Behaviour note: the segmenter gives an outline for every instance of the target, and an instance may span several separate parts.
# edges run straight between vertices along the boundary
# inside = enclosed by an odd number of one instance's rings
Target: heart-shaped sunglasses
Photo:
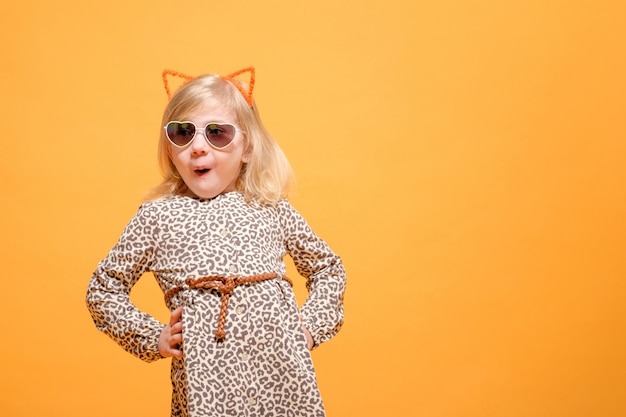
[[[173,145],[179,148],[184,148],[190,144],[198,131],[203,131],[207,142],[214,148],[219,150],[224,148],[231,144],[236,134],[240,129],[231,124],[213,122],[209,123],[202,129],[198,129],[196,125],[192,122],[186,121],[170,121],[164,128],[168,139]]]

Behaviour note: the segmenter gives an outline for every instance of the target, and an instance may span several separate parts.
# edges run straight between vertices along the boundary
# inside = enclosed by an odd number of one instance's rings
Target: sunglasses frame
[[[236,126],[230,123],[220,122],[210,122],[205,125],[202,129],[198,129],[198,126],[194,123],[190,121],[181,121],[171,120],[163,127],[165,131],[165,135],[169,142],[174,146],[180,149],[183,149],[189,146],[195,139],[196,135],[200,132],[202,133],[205,139],[210,146],[217,150],[221,150],[226,148],[232,144],[236,136],[237,132],[245,133],[240,129]],[[225,146],[219,147],[213,144],[209,139],[206,130],[210,125],[214,125],[225,126],[223,125],[231,126],[235,131],[233,137],[229,143]],[[168,133],[167,128],[171,123],[175,123],[184,124],[184,123],[193,125],[195,130],[193,136],[186,145],[178,145],[170,138]]]

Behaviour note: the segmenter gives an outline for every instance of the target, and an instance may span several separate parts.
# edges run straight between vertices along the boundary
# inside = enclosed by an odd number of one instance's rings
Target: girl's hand
[[[314,341],[311,334],[308,329],[307,329],[303,326],[304,331],[307,342],[308,348],[311,351],[314,345]]]
[[[302,328],[304,332],[308,347],[309,351],[313,348],[314,344],[314,341],[310,332],[304,325],[302,316],[300,316],[300,320]]]
[[[173,357],[181,359],[183,358],[183,353],[180,347],[182,340],[182,323],[180,320],[182,316],[183,307],[181,306],[172,312],[169,324],[166,325],[160,336],[158,346],[160,354],[164,357]]]

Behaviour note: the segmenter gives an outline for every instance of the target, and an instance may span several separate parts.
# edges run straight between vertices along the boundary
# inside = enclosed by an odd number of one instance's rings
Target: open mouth
[[[195,173],[199,175],[202,175],[209,172],[209,169],[207,168],[201,168],[203,169],[198,169],[194,170]]]

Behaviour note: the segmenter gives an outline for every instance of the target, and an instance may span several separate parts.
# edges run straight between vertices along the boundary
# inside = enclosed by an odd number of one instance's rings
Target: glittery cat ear
[[[187,82],[194,78],[194,77],[181,73],[177,71],[169,70],[163,70],[162,77],[166,93],[168,97],[168,99],[171,99],[172,94],[170,90],[169,84],[168,75],[174,77],[182,78],[184,80],[183,83]]]
[[[239,90],[246,101],[251,108],[253,105],[253,100],[252,96],[255,82],[255,67],[248,67],[228,75],[219,77],[222,79],[228,81]],[[246,72],[250,72],[250,80],[248,84],[248,91],[244,91],[246,90],[234,79],[238,76]]]

